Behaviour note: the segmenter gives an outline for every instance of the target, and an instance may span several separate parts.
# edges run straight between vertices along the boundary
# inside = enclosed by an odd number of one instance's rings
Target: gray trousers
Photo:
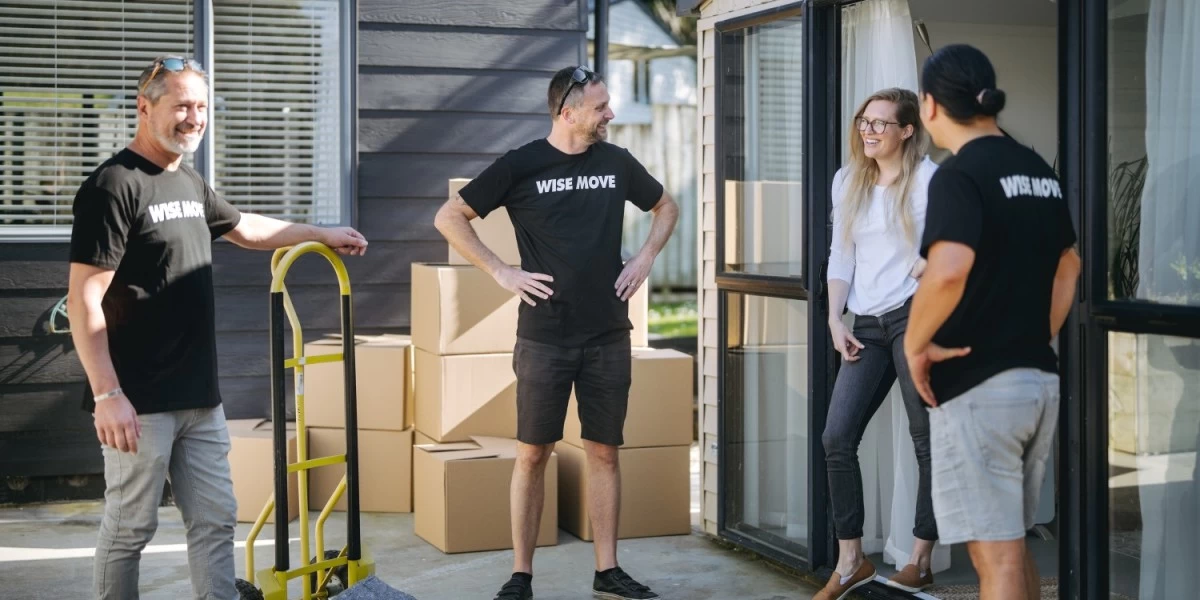
[[[100,600],[137,600],[141,552],[154,535],[158,524],[158,510],[166,480],[170,480],[175,500],[182,514],[187,533],[188,560],[194,598],[205,600],[234,600],[239,597],[234,585],[235,575],[233,548],[236,510],[228,459],[230,441],[222,407],[139,415],[142,431],[136,454],[102,445],[105,467],[105,512],[100,528],[94,564],[94,594]]]

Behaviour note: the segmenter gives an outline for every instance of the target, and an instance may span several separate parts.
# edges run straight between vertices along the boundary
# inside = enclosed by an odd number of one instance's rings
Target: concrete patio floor
[[[103,505],[97,501],[0,508],[0,581],[4,582],[5,598],[70,600],[89,598],[93,550]],[[706,599],[789,600],[810,598],[812,591],[800,580],[779,571],[745,553],[726,549],[699,534],[684,536],[627,540],[620,542],[619,561],[633,575],[654,588],[665,599]],[[445,555],[414,535],[411,514],[364,514],[362,525],[364,542],[377,561],[377,575],[390,585],[423,600],[489,600],[511,572],[511,551]],[[142,599],[183,599],[191,597],[183,523],[175,507],[160,508],[160,527],[142,559],[141,580]],[[558,546],[537,549],[534,594],[540,600],[591,599],[592,546],[560,530]],[[268,525],[259,539],[256,569],[273,562],[272,529]],[[327,527],[328,543],[341,543],[345,536],[344,515],[334,513]],[[244,577],[244,541],[251,526],[238,524],[237,572]],[[293,561],[298,555],[297,521],[291,524]]]

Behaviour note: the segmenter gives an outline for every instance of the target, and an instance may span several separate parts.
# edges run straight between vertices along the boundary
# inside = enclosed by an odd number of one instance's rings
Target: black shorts
[[[631,343],[628,335],[617,341],[583,348],[568,348],[518,338],[514,351],[513,365],[517,380],[518,440],[527,444],[552,444],[562,439],[571,391],[575,388],[583,439],[614,446],[623,445],[623,429],[631,380]]]

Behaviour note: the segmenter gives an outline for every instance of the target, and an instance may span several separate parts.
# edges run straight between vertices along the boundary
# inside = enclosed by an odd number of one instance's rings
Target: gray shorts
[[[965,393],[930,411],[932,486],[932,500],[941,542],[947,544],[975,541],[1004,541],[1022,539],[1033,525],[1045,473],[1046,462],[1052,454],[1058,417],[1059,375],[1033,369],[1022,368],[1002,372]]]

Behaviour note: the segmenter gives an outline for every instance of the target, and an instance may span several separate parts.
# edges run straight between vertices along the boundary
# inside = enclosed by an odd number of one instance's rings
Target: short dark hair
[[[1003,110],[1006,100],[1005,92],[996,88],[996,74],[990,61],[984,53],[975,47],[964,44],[956,44],[942,47],[925,60],[921,77],[921,91],[932,96],[937,103],[945,107],[951,118],[960,123],[967,123],[979,116],[995,117]]]
[[[570,66],[557,71],[551,78],[547,94],[548,111],[553,119],[559,117],[556,112],[563,101],[563,96],[572,85],[572,75],[579,66]],[[604,77],[599,73],[593,72],[591,79],[584,85],[577,85],[572,88],[565,104],[574,107],[578,107],[578,100],[582,96],[584,88],[588,85],[605,82]]]

